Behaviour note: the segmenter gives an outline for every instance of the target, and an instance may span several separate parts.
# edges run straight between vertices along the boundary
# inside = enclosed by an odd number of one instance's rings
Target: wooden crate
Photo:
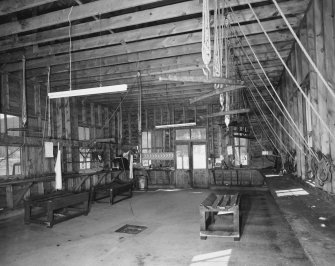
[[[240,236],[240,226],[239,209],[240,197],[239,193],[234,194],[218,195],[211,193],[200,205],[200,235],[201,239],[205,239],[208,237],[230,237],[235,239],[233,240],[239,240]]]

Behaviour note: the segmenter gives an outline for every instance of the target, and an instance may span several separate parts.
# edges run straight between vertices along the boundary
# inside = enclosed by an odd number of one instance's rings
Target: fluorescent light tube
[[[196,126],[196,123],[194,122],[190,122],[192,123],[187,123],[175,124],[161,125],[155,126],[156,129],[160,129],[169,128],[181,127]]]
[[[122,84],[120,85],[115,85],[109,86],[99,87],[84,89],[72,90],[66,91],[52,92],[48,93],[48,95],[50,99],[59,98],[69,97],[82,96],[97,94],[111,93],[122,92],[127,90],[127,84]]]

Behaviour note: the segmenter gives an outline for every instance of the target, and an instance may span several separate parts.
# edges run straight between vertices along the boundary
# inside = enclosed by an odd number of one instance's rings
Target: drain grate
[[[115,231],[115,232],[131,234],[137,234],[141,232],[146,229],[148,228],[144,226],[132,225],[127,224],[123,226]]]

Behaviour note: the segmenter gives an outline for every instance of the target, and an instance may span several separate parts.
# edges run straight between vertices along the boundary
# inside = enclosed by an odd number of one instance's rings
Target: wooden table
[[[208,237],[230,237],[235,239],[233,240],[239,240],[240,236],[239,213],[239,209],[240,197],[239,193],[234,194],[218,195],[211,193],[200,205],[200,234],[201,239],[205,239]]]
[[[54,224],[82,215],[88,215],[90,208],[90,192],[84,192],[76,193],[59,191],[61,192],[55,192],[48,195],[43,195],[31,197],[24,201],[24,205],[25,213],[24,220],[25,224],[33,223],[44,224],[51,228]]]

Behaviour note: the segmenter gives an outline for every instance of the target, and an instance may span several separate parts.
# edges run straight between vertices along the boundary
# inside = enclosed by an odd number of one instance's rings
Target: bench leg
[[[110,204],[113,205],[114,203],[114,189],[110,189]]]
[[[26,224],[30,224],[31,212],[31,206],[29,204],[25,203],[24,207],[25,211],[24,218],[24,223]]]

